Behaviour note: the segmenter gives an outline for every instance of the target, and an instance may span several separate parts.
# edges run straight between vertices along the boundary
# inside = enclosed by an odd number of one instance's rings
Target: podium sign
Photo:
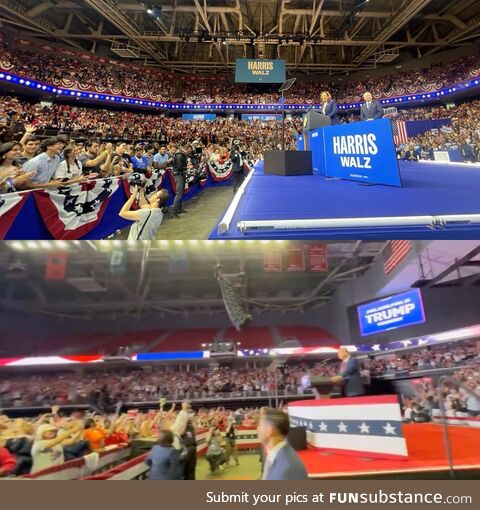
[[[323,400],[294,401],[288,404],[288,412],[291,426],[303,426],[307,428],[307,442],[310,447],[334,453],[343,453],[365,457],[383,459],[405,459],[409,456],[402,426],[402,415],[397,395],[376,396]]]
[[[312,153],[313,174],[320,175],[326,175],[326,165],[323,138],[323,127],[310,132],[307,134],[303,134],[298,137],[297,148],[300,151],[304,151],[306,146],[309,146]],[[308,141],[306,145],[305,141],[306,137],[308,137]]]
[[[389,118],[374,121],[353,123],[328,127],[323,129],[324,145],[326,165],[326,176],[347,180],[352,180],[372,184],[381,184],[402,187],[391,127]]]
[[[328,162],[325,157],[324,141],[325,131],[329,129],[328,127],[326,128],[320,128],[309,132],[308,136],[310,151],[312,152],[313,174],[327,176],[327,170]]]

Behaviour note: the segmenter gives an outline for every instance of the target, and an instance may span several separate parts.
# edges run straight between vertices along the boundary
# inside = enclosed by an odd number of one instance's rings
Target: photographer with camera
[[[169,198],[168,190],[160,190],[147,198],[144,191],[147,181],[143,175],[136,173],[130,176],[129,183],[134,186],[132,195],[120,211],[119,216],[124,219],[135,222],[130,229],[128,240],[155,240],[157,232],[163,221],[164,215],[164,208]],[[140,209],[135,211],[130,210],[135,202],[139,203]]]
[[[245,177],[244,160],[244,153],[240,149],[238,143],[235,143],[232,147],[230,155],[230,161],[232,162],[233,182],[233,192],[235,195],[243,182]]]
[[[173,159],[173,173],[176,189],[175,199],[170,211],[170,218],[178,218],[179,215],[185,212],[182,206],[184,193],[186,184],[186,176],[188,164],[188,155],[192,149],[188,144],[182,147],[174,145],[172,145],[172,153],[174,154]]]

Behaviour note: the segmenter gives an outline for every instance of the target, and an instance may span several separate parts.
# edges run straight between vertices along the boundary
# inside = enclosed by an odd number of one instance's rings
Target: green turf
[[[204,458],[200,458],[197,465],[196,476],[197,480],[255,480],[261,478],[261,466],[258,453],[246,453],[242,454],[239,454],[239,466],[236,466],[232,459],[231,463],[222,471],[217,470],[214,474],[210,473],[209,464]]]
[[[198,480],[258,480],[261,476],[261,470],[258,453],[245,453],[239,455],[240,466],[236,466],[233,461],[222,471],[218,471],[212,474],[210,472],[208,463],[204,458],[200,458],[197,465],[196,476]],[[377,475],[360,476],[362,475],[341,477],[345,480],[359,480],[363,479],[378,480],[407,480],[422,479],[426,480],[433,479],[450,479],[450,475],[447,469],[441,472],[403,473],[396,473],[382,474],[380,471]],[[477,470],[459,470],[455,472],[455,479],[480,479],[480,472]]]

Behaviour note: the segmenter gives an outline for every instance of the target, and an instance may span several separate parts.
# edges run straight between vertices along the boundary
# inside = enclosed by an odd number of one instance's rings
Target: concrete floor
[[[233,198],[232,187],[219,186],[208,188],[192,199],[184,203],[184,209],[188,212],[173,220],[168,219],[159,229],[157,239],[166,240],[206,240],[220,218],[227,208]]]

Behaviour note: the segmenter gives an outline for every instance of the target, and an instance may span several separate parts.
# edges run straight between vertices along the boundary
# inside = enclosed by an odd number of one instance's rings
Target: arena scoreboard
[[[236,59],[236,83],[284,83],[286,80],[286,71],[285,60],[253,59]]]

